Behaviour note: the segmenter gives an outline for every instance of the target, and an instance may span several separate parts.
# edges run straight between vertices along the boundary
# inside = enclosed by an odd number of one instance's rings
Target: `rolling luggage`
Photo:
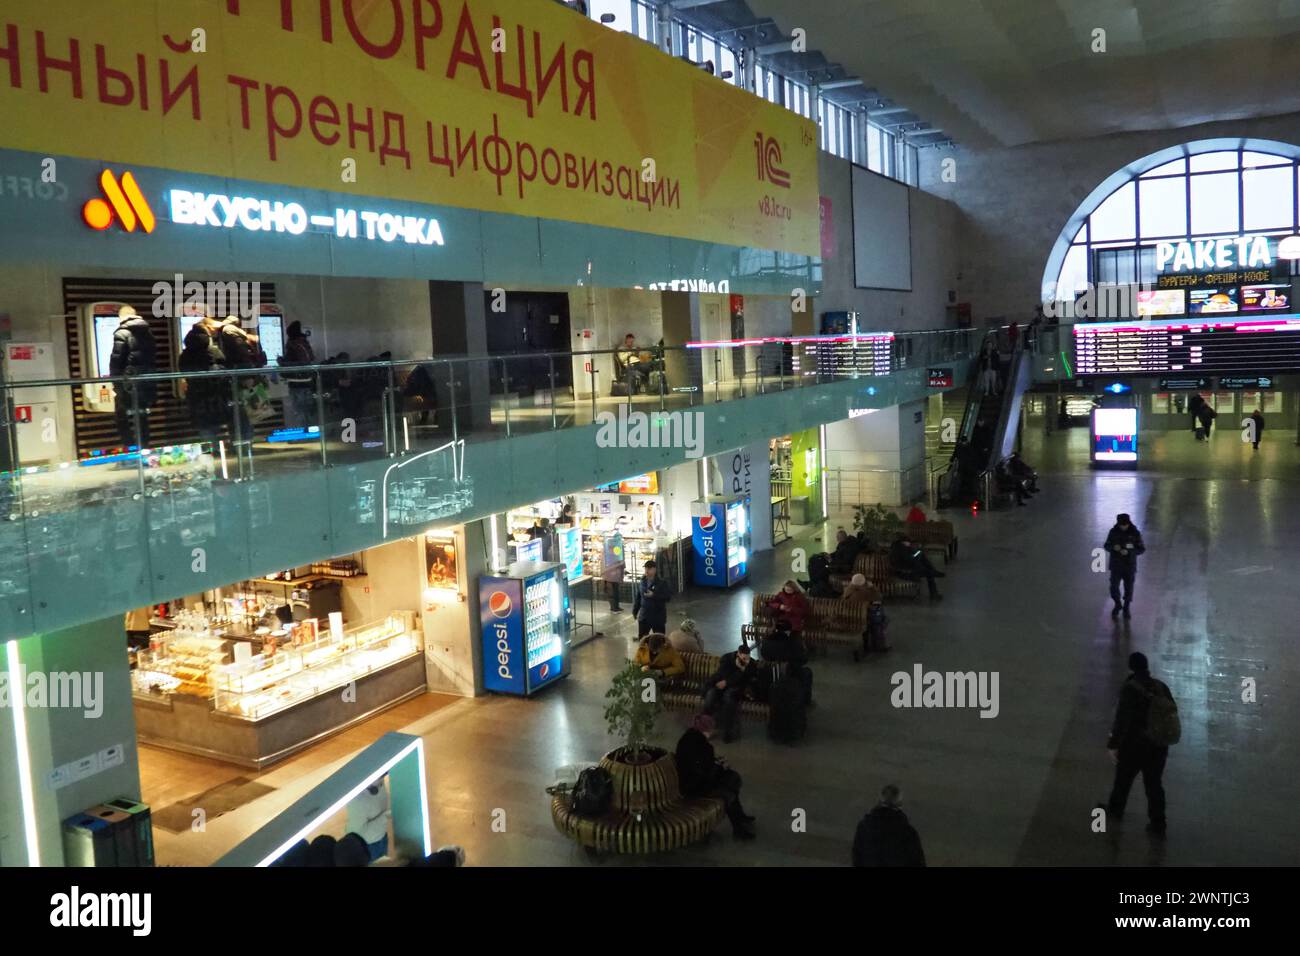
[[[796,742],[805,736],[807,727],[806,693],[804,684],[796,677],[787,676],[776,683],[772,688],[769,701],[770,715],[768,725],[768,736],[777,742],[788,743]]]

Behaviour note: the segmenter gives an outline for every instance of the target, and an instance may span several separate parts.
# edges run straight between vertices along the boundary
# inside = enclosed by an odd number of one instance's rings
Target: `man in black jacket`
[[[844,529],[840,528],[836,534],[836,547],[830,558],[830,569],[834,572],[844,574],[852,573],[855,560],[860,550],[860,545],[856,538],[850,537]]]
[[[901,808],[901,793],[898,787],[891,784],[882,789],[880,802],[858,824],[852,850],[852,862],[855,867],[924,867],[926,863],[919,836]]]
[[[1107,747],[1117,767],[1112,790],[1105,806],[1112,820],[1122,819],[1130,789],[1138,773],[1142,774],[1148,806],[1147,833],[1162,836],[1166,833],[1165,796],[1161,780],[1168,754],[1168,747],[1156,745],[1146,737],[1148,712],[1152,695],[1173,698],[1167,686],[1150,675],[1148,660],[1144,654],[1136,651],[1129,656],[1129,666],[1132,672],[1121,688],[1116,714]]]
[[[658,577],[656,561],[650,560],[644,564],[644,575],[634,590],[633,613],[638,623],[638,639],[649,633],[667,633],[667,603],[672,599],[672,590],[668,582]]]
[[[1132,523],[1128,513],[1117,514],[1117,523],[1110,531],[1103,548],[1109,554],[1110,595],[1114,603],[1111,617],[1116,618],[1122,612],[1126,619],[1131,617],[1131,606],[1138,556],[1144,553],[1145,547],[1140,532]],[[1123,583],[1123,600],[1119,589]]]
[[[719,709],[718,723],[723,732],[725,743],[735,740],[738,725],[738,710],[747,690],[752,684],[757,674],[757,667],[753,664],[750,649],[747,645],[743,644],[734,652],[722,656],[718,670],[709,678],[705,686],[702,713],[712,716]]]
[[[120,324],[114,333],[108,373],[111,376],[136,376],[155,372],[156,347],[154,338],[147,321],[130,306],[123,306],[119,311]],[[153,382],[139,383],[125,382],[116,384],[115,417],[121,443],[127,448],[138,444],[141,448],[148,447],[150,442],[149,411],[157,396],[157,385]]]

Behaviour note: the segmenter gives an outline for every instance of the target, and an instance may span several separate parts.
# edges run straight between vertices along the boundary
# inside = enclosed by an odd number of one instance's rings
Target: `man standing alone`
[[[1145,549],[1140,532],[1132,523],[1127,513],[1117,514],[1117,524],[1110,530],[1103,549],[1109,554],[1110,594],[1114,604],[1111,616],[1115,619],[1122,612],[1126,619],[1131,617],[1131,606],[1138,556],[1144,553]],[[1123,597],[1121,602],[1120,584],[1123,583]]]
[[[1135,651],[1129,658],[1130,675],[1122,686],[1114,722],[1107,747],[1116,765],[1114,784],[1105,808],[1114,821],[1122,818],[1130,789],[1138,773],[1142,774],[1148,805],[1148,833],[1162,837],[1166,831],[1165,796],[1161,780],[1170,745],[1178,742],[1180,730],[1176,704],[1168,687],[1150,675],[1148,660],[1144,654]]]
[[[667,615],[667,603],[672,599],[672,591],[668,582],[658,577],[656,563],[651,559],[644,564],[644,575],[634,591],[633,611],[638,623],[638,638],[643,637],[652,632],[661,634],[666,633]]]

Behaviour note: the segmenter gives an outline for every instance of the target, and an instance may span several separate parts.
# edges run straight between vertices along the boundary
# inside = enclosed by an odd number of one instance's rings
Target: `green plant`
[[[662,705],[659,699],[657,684],[646,685],[647,676],[633,661],[627,661],[624,667],[615,674],[605,696],[608,703],[604,712],[609,734],[620,737],[635,761],[639,761],[653,732]]]
[[[854,531],[864,532],[873,543],[885,542],[901,529],[903,522],[896,514],[881,503],[870,506],[858,504],[854,506]]]

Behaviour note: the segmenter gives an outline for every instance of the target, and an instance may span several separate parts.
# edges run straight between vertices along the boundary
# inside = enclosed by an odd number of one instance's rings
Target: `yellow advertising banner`
[[[545,218],[811,255],[819,254],[817,131],[813,122],[733,87],[629,34],[616,32],[548,0],[16,0],[0,5],[0,147],[186,171],[239,179]]]

